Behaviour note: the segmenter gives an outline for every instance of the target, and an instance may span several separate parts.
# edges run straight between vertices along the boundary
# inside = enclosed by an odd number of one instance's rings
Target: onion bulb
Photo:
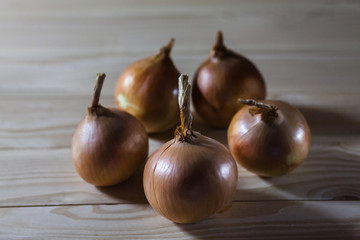
[[[175,40],[172,38],[168,45],[161,48],[156,55],[139,60],[130,65],[120,76],[117,82],[115,90],[115,99],[117,108],[128,112],[140,120],[148,133],[162,132],[169,129],[177,124],[179,116],[179,111],[177,103],[178,92],[177,89],[177,80],[180,74],[170,57],[171,50]]]
[[[228,49],[223,43],[223,36],[221,30],[217,34],[217,40],[208,58],[200,65],[195,74],[194,80],[193,97],[193,103],[196,111],[203,120],[214,127],[227,128],[232,118],[240,108],[238,101],[239,98],[251,98],[257,100],[261,100],[265,98],[266,92],[265,83],[261,74],[254,64],[248,59]]]
[[[181,124],[175,132],[175,138],[167,142],[152,154],[145,165],[143,181],[145,194],[147,199],[152,207],[159,213],[172,221],[178,223],[191,223],[199,221],[212,215],[227,206],[231,202],[237,181],[237,168],[236,163],[227,148],[220,143],[197,132],[191,130],[192,116],[190,112],[190,96],[191,88],[186,75],[181,75],[179,79],[179,99]]]
[[[236,114],[232,120],[228,130],[228,142],[231,152],[238,163],[250,171],[261,176],[272,177],[282,175],[291,171],[301,164],[306,157],[309,151],[311,135],[309,127],[306,120],[299,110],[285,102],[278,100],[266,100],[262,102],[257,102],[253,100],[240,99],[241,103],[246,105]]]
[[[148,154],[148,137],[146,131],[137,119],[124,111],[106,108],[100,105],[99,101],[101,90],[105,77],[105,73],[98,73],[92,103],[88,110],[87,114],[78,126],[74,134],[72,142],[72,156],[75,167],[79,175],[87,182],[97,186],[105,186],[117,184],[127,179],[145,162]]]

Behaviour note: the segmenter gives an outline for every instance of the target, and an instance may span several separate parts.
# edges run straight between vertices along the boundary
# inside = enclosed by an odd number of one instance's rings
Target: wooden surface
[[[360,19],[360,1],[249,1],[144,1],[91,1],[1,0],[0,6],[0,239],[360,239]],[[141,169],[129,180],[117,186],[97,188],[84,182],[76,173],[71,158],[71,138],[76,126],[85,114],[90,101],[96,72],[107,72],[101,102],[104,106],[114,106],[113,91],[118,76],[125,67],[135,60],[153,54],[173,36],[177,39],[171,56],[179,70],[192,76],[197,66],[207,57],[218,29],[223,29],[225,44],[253,60],[265,77],[268,89],[268,98],[282,99],[299,108],[308,120],[312,133],[312,142],[309,156],[299,168],[285,176],[268,179],[259,177],[239,167],[239,177],[232,209],[196,224],[184,225],[175,224],[160,216],[147,204],[142,187],[142,173]],[[226,130],[209,129],[195,114],[194,129],[226,144]],[[162,134],[152,135],[150,139],[150,153],[172,137],[172,131]]]

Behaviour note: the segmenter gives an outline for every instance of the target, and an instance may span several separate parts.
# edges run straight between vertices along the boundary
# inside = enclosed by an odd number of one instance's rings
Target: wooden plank
[[[94,205],[90,206],[29,207],[21,208],[0,208],[0,236],[4,239],[104,239],[238,239],[276,239],[280,240],[311,239],[341,239],[354,240],[360,238],[360,207],[359,202],[340,202],[235,202],[231,209],[224,213],[195,224],[183,225],[175,224],[160,216],[147,204]]]
[[[57,94],[61,93],[88,94],[86,87],[97,71],[106,71],[109,81],[104,87],[104,93],[112,94],[117,76],[131,63],[140,58],[153,54],[173,36],[177,39],[173,54],[176,64],[181,71],[192,76],[197,66],[208,56],[210,48],[213,44],[215,32],[219,29],[224,30],[225,40],[229,47],[245,54],[257,64],[267,80],[270,91],[305,91],[318,92],[327,91],[358,92],[360,88],[358,61],[360,61],[360,33],[359,29],[360,15],[360,5],[354,1],[329,2],[325,1],[300,2],[296,1],[258,1],[252,4],[247,1],[198,2],[188,1],[184,3],[157,1],[150,3],[142,1],[105,1],[100,3],[96,1],[50,4],[45,1],[20,1],[4,0],[0,9],[0,29],[2,34],[0,40],[0,94],[13,93],[37,95],[41,93]],[[76,8],[77,4],[81,4],[81,12]]]
[[[141,0],[107,0],[103,1],[83,0],[50,2],[45,0],[1,0],[0,10],[0,239],[327,239],[360,239],[360,112],[360,80],[360,44],[360,4],[356,1],[331,1],[261,0],[254,2],[243,0],[169,2],[164,0],[145,1]],[[220,29],[224,31],[226,44],[231,48],[244,54],[254,61],[265,77],[270,98],[282,99],[298,107],[308,120],[313,134],[310,154],[303,164],[289,175],[275,178],[261,178],[238,167],[239,177],[232,209],[197,224],[185,225],[174,224],[156,214],[146,202],[142,186],[142,168],[126,182],[112,187],[98,188],[86,183],[77,175],[71,160],[71,138],[76,126],[84,115],[90,100],[96,71],[104,71],[108,74],[101,102],[107,106],[114,106],[113,93],[116,79],[122,70],[133,61],[152,54],[171,37],[177,38],[172,56],[179,69],[191,76],[201,61],[206,58],[213,43],[215,32]],[[210,129],[195,115],[195,129],[226,144],[226,131]],[[152,135],[150,141],[150,153],[174,135],[172,130],[162,134]]]
[[[66,95],[62,96],[54,96],[45,94],[38,96],[2,96],[0,103],[1,114],[0,115],[0,150],[25,149],[60,148],[66,148],[71,146],[71,139],[77,125],[86,114],[86,110],[90,103],[93,85],[86,87],[88,94],[83,96]],[[299,108],[308,120],[313,136],[312,145],[315,146],[351,144],[357,144],[360,133],[360,112],[355,110],[360,107],[360,95],[356,94],[340,94],[336,95],[323,93],[314,95],[315,94],[301,93],[294,94],[286,93],[272,93],[267,97],[281,99],[290,103]],[[226,131],[213,129],[204,124],[195,113],[194,118],[194,129],[227,145]],[[173,129],[167,132],[150,136],[152,140],[164,142],[173,138]],[[112,95],[103,95],[100,102],[105,106],[114,107],[114,101]]]
[[[134,178],[119,186],[103,189],[96,188],[82,181],[76,173],[72,164],[70,147],[72,135],[77,123],[81,120],[89,103],[90,96],[53,96],[44,94],[43,96],[26,96],[22,98],[15,96],[5,96],[1,102],[0,129],[0,161],[2,167],[0,171],[0,206],[45,205],[92,203],[145,202],[142,186],[141,169]],[[304,163],[292,173],[282,177],[267,179],[260,178],[239,167],[239,178],[235,200],[309,200],[360,199],[359,162],[360,150],[359,139],[360,131],[359,127],[360,117],[359,112],[353,110],[359,107],[359,95],[338,95],[326,94],[318,95],[296,94],[273,94],[272,97],[279,98],[294,104],[302,110],[309,122],[313,134],[310,154]],[[195,116],[194,129],[220,141],[226,145],[226,130],[215,130],[208,127]],[[150,154],[162,144],[173,137],[173,131],[162,134],[152,135],[150,139]],[[105,95],[101,102],[107,106],[113,106],[112,97]]]
[[[0,206],[26,206],[82,204],[145,203],[146,201],[143,191],[142,182],[142,168],[131,178],[122,184],[113,187],[97,188],[84,182],[77,174],[73,166],[70,149],[0,151],[0,202]],[[351,200],[360,199],[360,156],[359,145],[346,145],[340,146],[313,147],[309,156],[299,168],[287,175],[274,178],[262,178],[255,175],[238,166],[239,177],[234,201],[294,200]]]
[[[143,191],[142,180],[142,168],[131,178],[120,185],[112,187],[103,187],[97,188],[83,181],[78,175],[73,165],[70,149],[58,149],[56,150],[41,150],[9,151],[4,151],[0,152],[0,161],[3,166],[0,171],[0,190],[1,188],[0,206],[56,205],[61,204],[88,204],[128,202],[133,203],[145,203],[146,199]]]
[[[75,53],[96,46],[95,52],[102,50],[128,50],[136,52],[142,49],[150,50],[159,45],[158,39],[168,39],[169,34],[179,38],[189,51],[207,46],[213,43],[214,32],[220,28],[229,36],[229,42],[236,47],[241,45],[245,49],[279,51],[322,51],[354,53],[360,50],[358,43],[360,36],[358,32],[358,25],[360,6],[357,1],[342,1],[330,2],[325,0],[308,2],[301,2],[294,0],[267,1],[263,0],[255,2],[230,0],[219,2],[215,0],[194,2],[188,0],[180,3],[157,0],[150,3],[143,1],[102,1],[104,2],[78,0],[71,4],[66,2],[52,3],[42,0],[33,1],[15,0],[3,0],[0,12],[1,21],[0,25],[3,31],[2,41],[7,44],[1,47],[7,49],[19,47],[18,43],[25,43],[24,47],[35,49],[46,48],[71,50]],[[138,46],[133,51],[127,46]],[[144,44],[138,45],[145,39],[149,40]],[[74,48],[77,44],[81,49]],[[75,6],[81,6],[81,10]]]
[[[105,83],[103,93],[109,95],[113,94],[117,79],[123,70],[134,61],[153,54],[143,53],[136,57],[111,56],[107,54],[103,56],[86,57],[78,59],[71,56],[64,62],[54,62],[50,59],[45,59],[44,62],[36,62],[37,57],[33,57],[34,53],[29,53],[33,60],[27,63],[5,61],[0,63],[0,96],[10,94],[23,96],[28,95],[38,96],[40,94],[46,94],[56,96],[65,94],[74,95],[85,95],[89,93],[88,89],[92,87],[93,80],[96,73],[101,71],[107,73],[106,85]],[[305,56],[301,57],[293,56],[286,56],[247,55],[250,59],[254,61],[264,76],[267,84],[268,91],[278,93],[288,92],[295,94],[300,92],[318,94],[325,93],[358,93],[360,89],[360,82],[358,78],[360,74],[360,68],[357,66],[360,61],[360,56],[337,58],[329,58]],[[174,51],[174,61],[179,70],[183,73],[189,74],[191,79],[194,75],[195,71],[200,64],[208,56],[208,52],[194,56],[177,56]],[[40,52],[35,55],[44,56],[48,52]],[[158,47],[153,49],[153,53],[157,52]]]

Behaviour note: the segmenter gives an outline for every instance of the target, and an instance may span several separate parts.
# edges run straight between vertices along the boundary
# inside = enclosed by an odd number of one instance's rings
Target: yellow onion
[[[232,120],[228,130],[228,143],[233,156],[240,165],[252,172],[265,177],[272,177],[282,175],[291,171],[301,164],[306,157],[309,151],[311,136],[310,130],[306,120],[299,110],[285,102],[278,100],[266,100],[262,102],[257,102],[253,100],[240,99],[241,103],[246,105],[236,114]]]
[[[190,94],[191,88],[186,75],[181,75],[179,79],[179,102],[181,114],[181,125],[177,128],[174,139],[167,142],[152,154],[145,165],[143,183],[146,197],[152,207],[160,214],[174,222],[179,223],[190,223],[199,221],[212,215],[230,204],[236,187],[237,179],[237,167],[235,161],[226,147],[220,143],[197,132],[192,131],[191,127],[192,119],[190,111]]]
[[[224,128],[228,126],[232,118],[239,109],[238,98],[251,98],[257,100],[261,100],[265,98],[266,92],[265,84],[262,75],[253,63],[247,58],[228,49],[223,43],[222,31],[217,32],[217,39],[209,57],[200,65],[195,74],[193,85],[193,103],[196,111],[203,120],[214,127]]]
[[[130,65],[120,76],[117,82],[115,92],[115,99],[117,108],[124,110],[131,114],[140,120],[148,133],[161,132],[169,129],[177,124],[179,116],[179,111],[177,103],[178,92],[177,89],[177,79],[180,74],[170,57],[171,50],[175,40],[172,38],[168,45],[161,48],[159,52],[154,56],[148,57],[137,61]]]
[[[92,103],[88,110],[87,114],[78,126],[74,134],[72,144],[72,154],[75,167],[78,173],[85,181],[97,186],[105,186],[117,184],[129,178],[146,160],[148,153],[148,137],[146,132],[142,125],[136,118],[124,111],[106,108],[100,105],[99,101],[101,90],[105,77],[105,73],[98,73]]]

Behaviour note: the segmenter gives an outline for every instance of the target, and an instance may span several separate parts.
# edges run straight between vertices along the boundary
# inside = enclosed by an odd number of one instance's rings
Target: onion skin
[[[179,223],[191,223],[199,221],[208,217],[223,209],[231,202],[233,194],[235,190],[237,181],[237,168],[236,163],[231,154],[222,144],[212,139],[193,131],[189,128],[184,126],[186,122],[191,126],[191,115],[186,113],[181,115],[188,120],[182,120],[182,126],[176,131],[175,138],[169,141],[163,145],[150,156],[145,166],[143,182],[146,197],[152,207],[160,214],[174,222]]]
[[[72,154],[75,167],[79,175],[87,182],[97,186],[106,186],[118,184],[131,176],[146,160],[148,153],[148,137],[146,131],[138,120],[129,114],[123,111],[115,109],[108,109],[100,105],[96,104],[88,108],[88,113],[78,126],[73,136],[72,145]]]
[[[265,100],[264,103],[278,108],[277,112],[278,116],[271,125],[262,119],[261,114],[253,115],[249,114],[250,106],[245,106],[236,114],[232,120],[228,130],[228,141],[229,147],[236,161],[243,167],[252,172],[261,176],[268,177],[280,176],[294,170],[297,166],[301,164],[306,157],[309,151],[311,136],[310,130],[305,118],[296,108],[280,100]]]
[[[173,127],[178,123],[179,115],[179,110],[177,102],[178,93],[177,88],[177,79],[180,74],[170,57],[170,51],[174,42],[172,38],[168,46],[163,47],[155,56],[148,57],[135,62],[125,69],[118,79],[115,90],[115,100],[117,108],[128,112],[140,120],[148,133],[162,132]]]
[[[237,169],[236,164],[228,150],[222,145],[213,139],[203,136],[198,133],[194,133],[196,137],[189,142],[184,142],[171,140],[166,143],[150,156],[144,170],[144,188],[146,197],[153,208],[160,214],[174,222],[179,223],[191,223],[199,221],[208,217],[214,214],[226,206],[231,200],[236,187],[237,179]]]
[[[193,103],[196,111],[202,119],[213,127],[224,128],[228,127],[229,123],[240,107],[238,103],[238,98],[251,98],[257,100],[261,100],[265,98],[266,94],[266,90],[265,83],[261,74],[254,64],[249,60],[243,56],[228,49],[223,45],[222,33],[218,32],[218,38],[213,48],[209,57],[200,65],[195,74],[193,82]]]

